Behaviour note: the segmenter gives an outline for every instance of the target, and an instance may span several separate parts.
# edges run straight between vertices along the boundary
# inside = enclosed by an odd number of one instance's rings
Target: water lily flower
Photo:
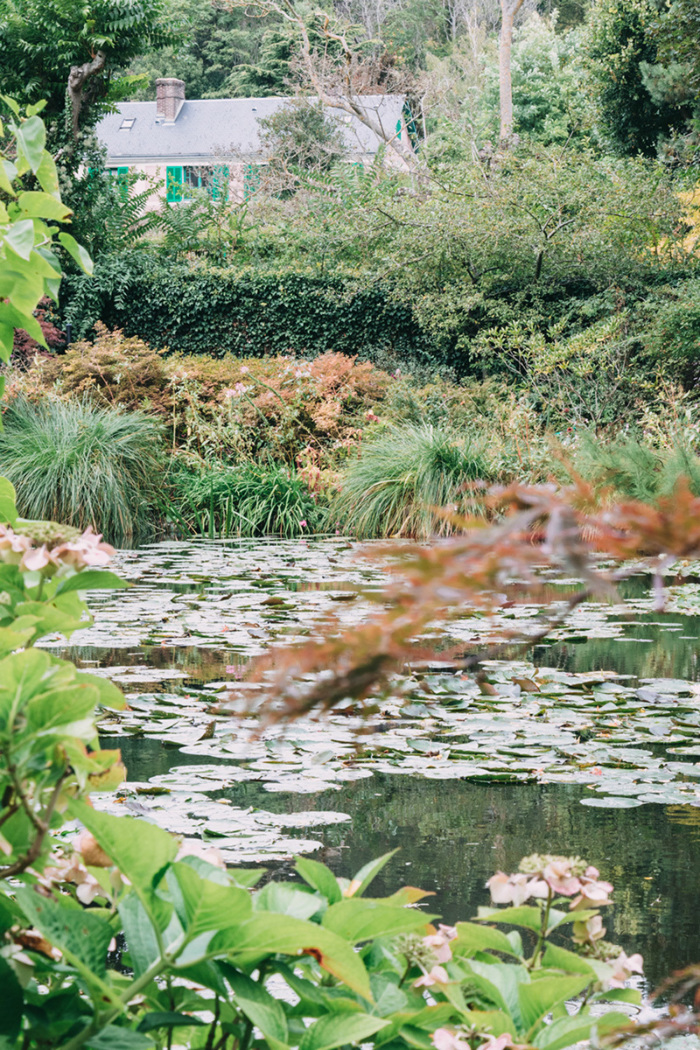
[[[414,987],[429,987],[438,983],[444,984],[449,982],[449,976],[442,965],[437,965],[432,967],[429,973],[424,974],[414,982]]]

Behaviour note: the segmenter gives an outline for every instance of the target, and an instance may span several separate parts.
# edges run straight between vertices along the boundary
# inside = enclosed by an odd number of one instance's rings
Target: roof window
[[[120,126],[119,130],[129,130],[133,127],[136,118],[124,118]]]

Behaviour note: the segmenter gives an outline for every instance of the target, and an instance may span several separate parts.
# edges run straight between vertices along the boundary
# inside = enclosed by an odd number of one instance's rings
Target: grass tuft
[[[98,406],[86,400],[47,399],[36,405],[18,397],[6,410],[3,417],[4,428],[0,435],[0,472],[16,486],[19,513],[26,518],[58,521],[83,529],[90,525],[110,542],[119,543],[147,535],[150,530],[155,487],[162,476],[161,429],[158,423],[142,413]]]
[[[407,536],[423,539],[451,531],[451,524],[437,512],[439,508],[450,508],[463,514],[474,511],[467,483],[489,479],[490,470],[480,447],[449,432],[432,426],[407,425],[389,430],[364,447],[361,456],[350,464],[346,471],[341,491],[332,504],[332,517],[344,528],[361,538]]]

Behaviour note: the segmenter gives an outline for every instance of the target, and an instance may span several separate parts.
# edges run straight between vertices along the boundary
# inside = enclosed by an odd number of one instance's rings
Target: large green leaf
[[[112,572],[99,570],[85,570],[69,577],[60,583],[56,593],[61,595],[73,591],[82,591],[100,589],[104,590],[125,589],[133,586],[128,582]]]
[[[87,1050],[150,1050],[154,1045],[154,1040],[143,1033],[134,1030],[113,1025],[107,1025],[97,1034],[89,1039],[85,1044]]]
[[[544,977],[519,986],[518,991],[523,1029],[532,1037],[542,1021],[557,1005],[575,997],[590,985],[593,974],[579,977],[574,976],[568,977],[564,976]]]
[[[78,819],[94,836],[101,847],[119,869],[135,887],[149,889],[158,875],[162,872],[166,865],[174,860],[178,847],[176,838],[150,823],[125,816],[117,817],[96,811],[83,802],[75,801],[70,804],[71,815]]]
[[[0,477],[0,521],[7,524],[14,525],[17,519],[16,494],[14,487],[10,481],[4,477]]]
[[[44,897],[28,887],[20,887],[16,892],[16,898],[31,925],[35,926],[50,942],[66,953],[71,955],[76,962],[82,964],[81,969],[84,975],[104,976],[106,969],[106,956],[113,933],[111,926],[105,919],[81,907],[67,906],[51,898]]]
[[[59,234],[59,241],[83,271],[89,275],[93,274],[93,264],[88,252],[70,235],[63,232]]]
[[[286,1017],[281,1003],[276,999],[259,983],[244,974],[235,972],[230,966],[226,971],[226,977],[233,991],[236,1003],[254,1025],[258,1027],[265,1037],[278,1043],[286,1045],[289,1041],[289,1037]]]
[[[210,953],[217,951],[230,954],[234,959],[245,957],[252,959],[276,953],[291,955],[311,954],[318,960],[319,964],[365,998],[372,999],[368,974],[360,957],[349,944],[334,933],[316,924],[291,917],[268,913],[257,913],[242,926],[229,930],[225,930],[215,936],[209,948]]]
[[[348,898],[330,906],[323,915],[322,925],[353,943],[384,936],[413,932],[425,927],[435,917],[413,909],[388,905],[381,900],[358,898]]]
[[[575,974],[591,974],[596,972],[592,962],[575,953],[556,945],[547,943],[542,959],[543,965]]]
[[[151,965],[160,958],[160,949],[157,937],[150,918],[141,901],[135,893],[131,892],[120,901],[118,908],[127,944],[128,953],[135,976],[139,977],[148,970]]]
[[[189,941],[206,932],[220,931],[239,926],[252,915],[252,903],[249,891],[232,886],[224,886],[201,877],[190,865],[175,862],[168,872],[168,883],[176,912]]]
[[[276,882],[270,882],[257,893],[254,898],[254,906],[256,911],[266,911],[289,915],[301,919],[310,919],[321,907],[324,903],[316,896],[292,885]]]
[[[308,884],[328,899],[328,904],[333,904],[342,899],[342,892],[339,884],[335,876],[326,865],[308,858],[297,857],[295,863],[295,869]]]
[[[41,118],[35,115],[26,120],[20,125],[15,126],[14,130],[18,146],[34,172],[38,171],[42,163],[46,141],[46,128]]]
[[[584,1040],[590,1039],[594,1031],[600,1035],[608,1033],[616,1028],[629,1025],[629,1017],[623,1013],[615,1012],[610,1012],[594,1018],[587,1014],[563,1017],[540,1029],[533,1041],[533,1045],[541,1050],[563,1050]]]
[[[351,881],[350,886],[351,891],[350,896],[361,896],[374,879],[389,861],[399,850],[395,849],[365,864],[355,875]]]
[[[452,941],[450,946],[454,956],[464,955],[468,957],[482,951],[494,951],[518,958],[511,943],[504,933],[499,930],[489,926],[466,922],[459,922],[456,927],[458,935],[456,939]]]
[[[6,1039],[10,1044],[17,1038],[21,1026],[23,1010],[23,993],[22,988],[13,969],[4,958],[0,956],[0,997],[1,1001],[0,1016],[0,1038]]]
[[[28,191],[20,194],[17,201],[17,206],[24,217],[45,219],[64,222],[71,216],[71,210],[52,195],[43,192],[33,191]]]
[[[299,1050],[333,1050],[337,1047],[347,1045],[358,1045],[386,1026],[388,1022],[377,1017],[359,1013],[351,1014],[332,1014],[321,1018],[308,1028],[301,1041]]]

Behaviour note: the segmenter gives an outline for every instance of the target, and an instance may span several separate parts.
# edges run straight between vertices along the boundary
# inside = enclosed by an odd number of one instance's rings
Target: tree
[[[603,134],[615,151],[623,155],[641,154],[652,157],[656,154],[659,137],[684,120],[675,104],[670,104],[659,97],[653,98],[648,83],[649,70],[656,66],[659,58],[655,30],[664,21],[655,0],[598,0],[592,9],[588,27],[587,48],[592,81],[598,112],[598,124]]]
[[[513,111],[512,88],[511,57],[513,25],[516,16],[523,4],[524,0],[500,0],[501,10],[501,26],[499,40],[499,75],[500,97],[500,143],[507,143],[513,132]]]
[[[4,0],[0,13],[0,87],[3,93],[29,103],[46,100],[45,117],[50,126],[50,140],[61,139],[61,119],[66,111],[66,94],[68,98],[68,124],[72,140],[76,141],[82,128],[93,126],[109,101],[113,71],[147,49],[160,46],[172,39],[172,32],[166,25],[166,0]]]
[[[310,19],[296,5],[295,0],[227,0],[232,8],[241,7],[264,16],[277,16],[293,33],[296,44],[296,71],[306,92],[312,91],[323,106],[343,111],[358,120],[375,134],[411,170],[415,165],[415,155],[407,136],[400,136],[400,129],[385,128],[377,113],[363,103],[362,96],[386,91],[386,69],[382,65],[382,49],[377,52],[376,41],[365,40],[355,29],[328,12],[316,11]]]

